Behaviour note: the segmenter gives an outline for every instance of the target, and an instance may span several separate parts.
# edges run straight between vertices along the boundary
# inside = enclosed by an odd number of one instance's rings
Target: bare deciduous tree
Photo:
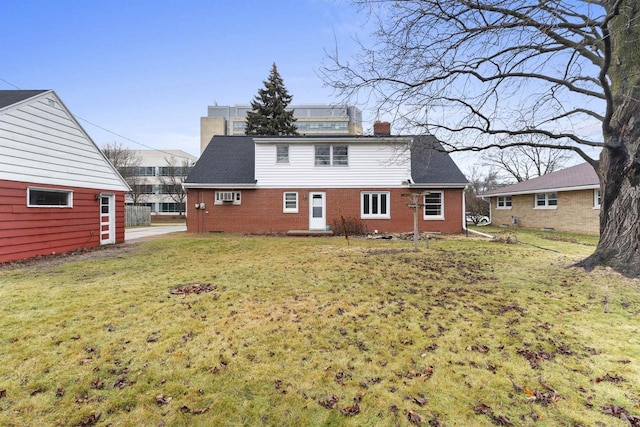
[[[465,193],[465,198],[466,216],[476,225],[481,222],[483,218],[489,216],[490,211],[489,202],[477,195],[500,186],[499,181],[499,174],[495,167],[484,173],[477,167],[473,167],[467,179],[469,180],[469,186]]]
[[[537,135],[547,138],[539,147],[572,150],[594,166],[599,175],[603,194],[600,215],[600,241],[594,253],[579,264],[588,269],[604,264],[630,276],[640,276],[640,102],[640,2],[633,0],[413,0],[404,1],[361,0],[360,4],[379,20],[379,26],[368,48],[363,41],[359,56],[346,62],[336,52],[329,56],[322,73],[326,82],[344,96],[375,97],[379,111],[400,114],[413,127],[419,126],[438,137],[452,150],[478,151],[493,147],[504,148],[532,144],[508,138]],[[595,123],[601,125],[601,132],[584,132]],[[601,149],[598,160],[589,155],[594,149]]]
[[[186,193],[182,185],[192,166],[186,158],[179,162],[175,157],[171,156],[172,157],[165,158],[166,166],[162,167],[159,174],[161,183],[162,193],[168,195],[178,206],[180,216],[184,213],[185,207]]]
[[[118,142],[114,141],[103,144],[101,150],[107,158],[119,172],[131,189],[128,194],[133,204],[138,205],[146,202],[148,195],[146,179],[139,173],[139,169],[142,159],[135,151],[129,149]]]
[[[526,140],[530,141],[532,145],[523,145],[510,148],[489,150],[484,153],[483,159],[487,164],[498,167],[502,171],[506,172],[508,178],[514,179],[518,182],[545,175],[561,169],[567,165],[575,156],[569,151],[564,149],[548,148],[537,145],[542,142],[543,138],[536,136],[527,136]]]

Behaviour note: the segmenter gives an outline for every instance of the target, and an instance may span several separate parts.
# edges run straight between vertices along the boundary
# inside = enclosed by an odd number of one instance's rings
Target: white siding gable
[[[406,182],[411,176],[409,152],[405,145],[371,141],[359,142],[335,140],[294,142],[289,143],[289,163],[276,163],[276,143],[256,142],[255,163],[255,174],[258,188],[372,188],[406,187]],[[348,145],[348,166],[315,166],[315,144]],[[277,144],[287,144],[286,139]]]
[[[18,103],[0,110],[0,180],[6,180],[117,191],[129,191],[126,184],[53,91],[49,91],[26,101]]]

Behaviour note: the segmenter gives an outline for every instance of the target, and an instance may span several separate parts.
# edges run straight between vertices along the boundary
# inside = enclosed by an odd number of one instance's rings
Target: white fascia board
[[[534,194],[556,192],[577,191],[595,189],[600,189],[600,185],[596,184],[587,185],[570,187],[544,188],[532,190],[519,191],[513,192],[499,192],[488,194],[480,194],[479,196],[484,198],[487,197],[505,196]]]

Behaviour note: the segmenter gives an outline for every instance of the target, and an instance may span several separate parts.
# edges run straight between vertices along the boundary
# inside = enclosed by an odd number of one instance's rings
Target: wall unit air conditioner
[[[221,192],[220,195],[220,200],[223,202],[234,202],[235,200],[235,193],[233,192]]]

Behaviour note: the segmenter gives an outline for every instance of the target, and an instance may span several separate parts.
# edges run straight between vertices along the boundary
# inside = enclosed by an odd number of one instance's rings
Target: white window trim
[[[391,219],[390,210],[391,205],[390,200],[390,192],[386,191],[366,191],[361,193],[361,219]],[[364,209],[365,205],[364,204],[365,195],[374,195],[386,194],[386,214],[365,214]]]
[[[511,210],[512,208],[512,206],[508,206],[504,205],[505,206],[500,206],[500,199],[503,198],[506,202],[506,198],[508,197],[511,199],[511,203],[513,203],[512,200],[512,196],[496,196],[496,209],[499,210]]]
[[[553,210],[557,209],[558,205],[557,206],[558,200],[558,194],[556,191],[556,205],[549,205],[549,195],[553,193],[553,192],[549,193],[535,193],[534,196],[534,210]],[[538,195],[541,195],[539,194],[544,194],[545,198],[545,205],[541,206],[538,206],[537,199],[538,201]]]
[[[349,167],[349,144],[315,144],[314,147],[314,166],[323,168],[330,167]],[[346,147],[347,151],[346,160],[346,164],[335,164],[334,157],[334,146],[342,147]],[[329,147],[329,164],[317,164],[317,154],[316,147]]]
[[[239,191],[235,191],[232,190],[228,191],[215,191],[214,198],[214,205],[241,205],[241,192]],[[223,202],[220,195],[221,193],[225,193],[228,192],[233,192],[234,194],[234,200],[231,202]]]
[[[600,203],[598,199],[602,200],[601,199],[601,193],[600,189],[594,189],[593,194],[593,209],[597,210],[601,209],[601,200]],[[599,196],[600,194],[600,198]]]
[[[283,192],[283,213],[298,213],[299,211],[299,199],[298,192]],[[295,204],[296,204],[295,208],[287,208],[287,200],[286,198],[287,194],[294,194],[295,196]]]
[[[445,209],[444,195],[444,191],[430,191],[430,194],[436,194],[436,193],[440,194],[441,210],[441,215],[426,215],[425,208],[427,206],[422,205],[423,219],[426,220],[443,220],[445,219],[444,215]],[[424,203],[424,195],[422,199],[423,205]]]
[[[73,208],[73,191],[71,190],[50,188],[40,187],[28,187],[27,190],[27,198],[26,196],[27,207],[42,208]],[[30,193],[32,190],[41,191],[63,193],[67,193],[67,205],[37,205],[39,204],[32,205],[30,202]]]

